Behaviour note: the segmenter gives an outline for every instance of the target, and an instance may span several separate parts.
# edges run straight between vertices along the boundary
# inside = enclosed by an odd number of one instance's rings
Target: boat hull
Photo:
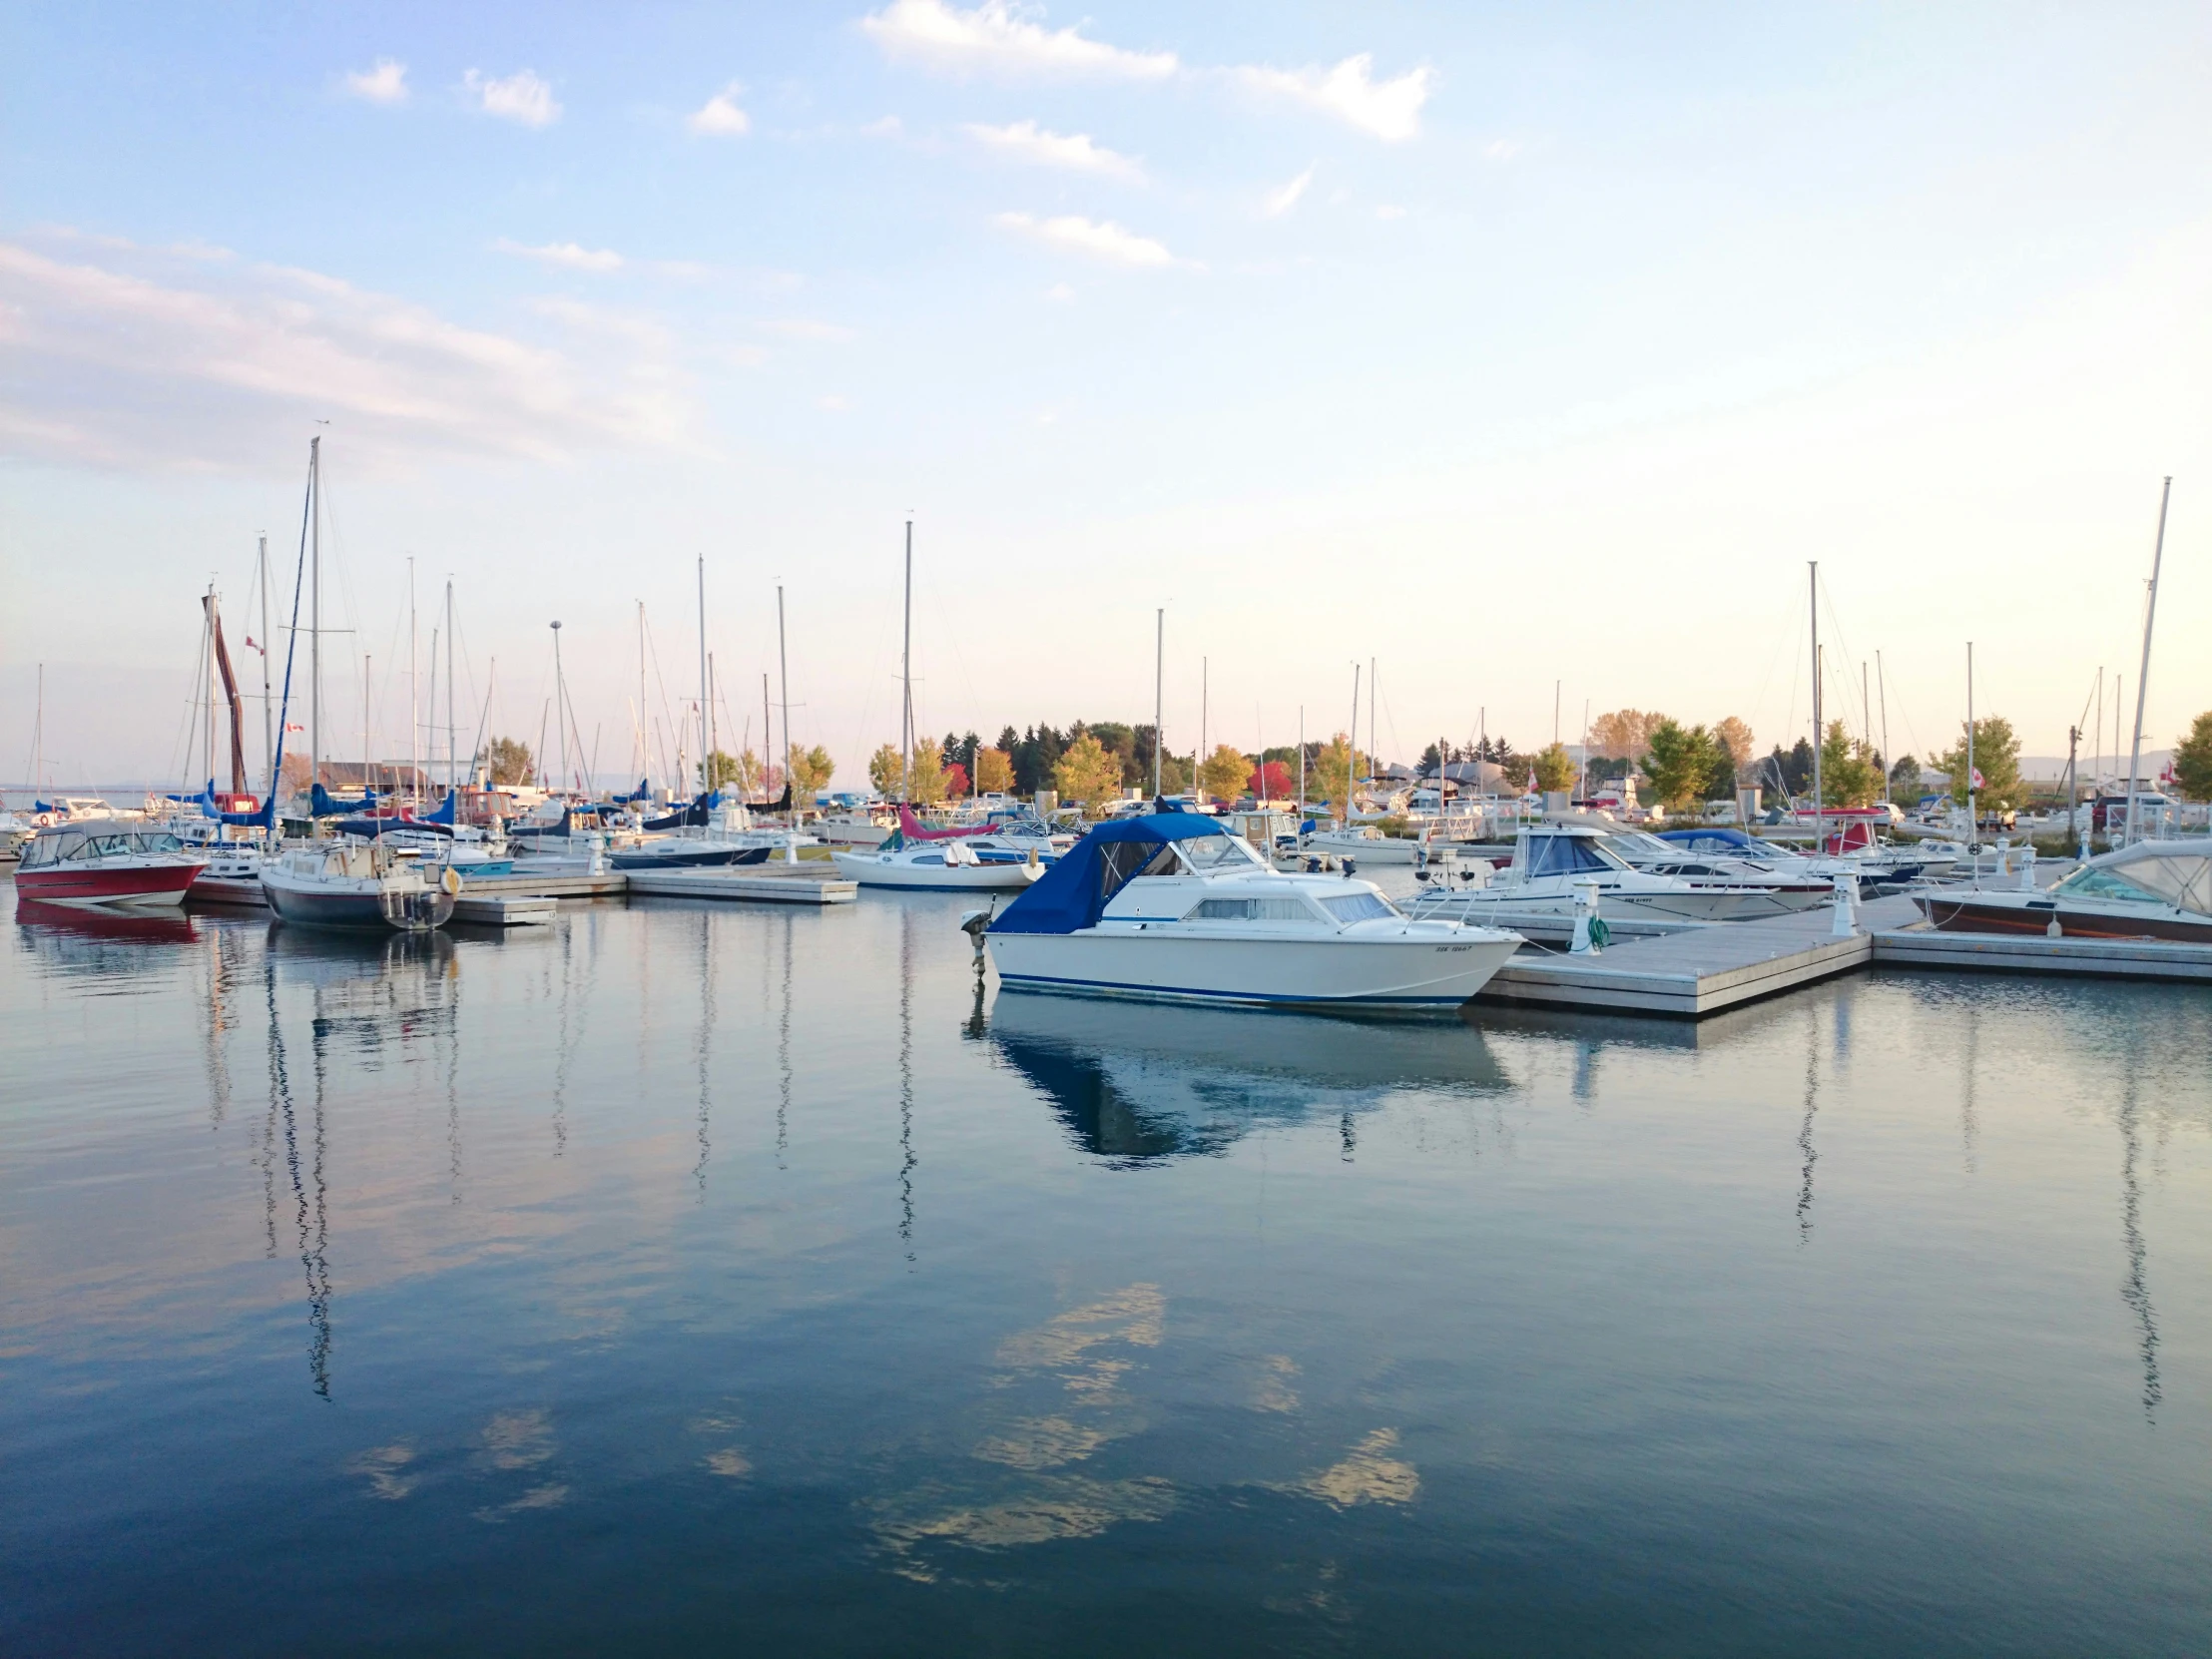
[[[2212,918],[2195,920],[2178,913],[2127,914],[2119,912],[2003,894],[2001,893],[1918,893],[1915,900],[1936,930],[1993,934],[2051,936],[2054,922],[2058,936],[2091,939],[2155,939],[2203,944],[2212,942]]]
[[[839,874],[861,885],[915,890],[1018,891],[1026,888],[1042,869],[1025,862],[921,865],[886,859],[880,854],[833,851],[831,855]]]
[[[82,907],[178,907],[204,866],[198,859],[153,863],[62,865],[16,872],[15,883],[20,898],[37,902]]]
[[[1677,891],[1601,889],[1598,895],[1599,914],[1624,914],[1644,918],[1693,922],[1721,922],[1763,919],[1801,912],[1809,906],[1787,890],[1691,888]],[[1479,923],[1487,913],[1573,915],[1575,902],[1571,893],[1524,893],[1511,886],[1492,886],[1423,905],[1415,912],[1424,916],[1440,914]]]
[[[355,883],[306,883],[289,880],[274,872],[265,872],[262,883],[270,906],[279,920],[300,926],[411,931],[430,931],[450,921],[455,899],[439,887],[404,887],[364,881]]]
[[[774,849],[766,844],[752,847],[711,846],[688,849],[656,848],[617,852],[609,855],[609,865],[619,870],[685,869],[765,863]]]
[[[1229,937],[1087,929],[1065,934],[986,933],[993,962],[1004,988],[1188,1002],[1414,1012],[1449,1011],[1475,995],[1522,942],[1510,932],[1463,939],[1335,936],[1309,939],[1281,936]]]

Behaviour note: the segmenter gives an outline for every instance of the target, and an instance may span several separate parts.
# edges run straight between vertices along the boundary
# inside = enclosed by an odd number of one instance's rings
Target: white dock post
[[[1833,878],[1834,886],[1832,936],[1839,938],[1856,937],[1858,932],[1856,923],[1857,877],[1854,872],[1838,872]]]
[[[1594,952],[1591,923],[1597,913],[1598,883],[1594,877],[1577,877],[1572,883],[1574,911],[1573,935],[1569,953],[1586,954]]]
[[[601,832],[595,831],[587,836],[587,846],[589,854],[588,873],[595,876],[607,873],[606,855],[607,837]]]
[[[2022,849],[2019,887],[2022,892],[2032,893],[2037,890],[2035,874],[2036,851],[2031,841]]]

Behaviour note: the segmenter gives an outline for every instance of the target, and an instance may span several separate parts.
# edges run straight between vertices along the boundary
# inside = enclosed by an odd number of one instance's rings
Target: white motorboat
[[[831,855],[839,874],[867,886],[946,890],[1019,891],[1043,874],[1046,867],[1035,844],[1020,847],[988,835],[902,844],[889,844],[868,852],[833,849]]]
[[[1517,934],[1451,920],[1415,920],[1401,913],[1370,882],[1347,876],[1277,872],[1219,821],[1193,814],[1157,814],[1111,821],[1095,828],[1005,911],[988,921],[973,917],[1005,988],[1187,1001],[1386,1011],[1449,1010],[1474,995],[1522,942]]]
[[[1676,877],[1702,887],[1758,887],[1772,890],[1790,909],[1809,910],[1833,902],[1833,871],[1816,870],[1812,861],[1792,853],[1770,851],[1762,857],[1744,856],[1742,848],[1696,850],[1642,830],[1622,829],[1606,831],[1601,845],[1631,866],[1647,873]]]
[[[1426,838],[1386,836],[1375,826],[1357,826],[1315,830],[1301,839],[1301,851],[1308,853],[1321,853],[1351,859],[1356,867],[1360,863],[1412,865],[1419,861]]]
[[[1945,931],[2022,934],[2087,938],[2144,938],[2212,944],[2212,843],[2197,841],[2142,841],[2096,856],[2047,890],[2033,885],[2032,863],[2026,867],[2015,890],[1951,887],[1914,895],[1933,927]]]
[[[1792,913],[1803,907],[1794,895],[1771,885],[1717,881],[1704,883],[1635,869],[1606,845],[1608,833],[1587,826],[1544,826],[1521,829],[1509,867],[1455,888],[1448,881],[1432,886],[1415,900],[1411,913],[1423,917],[1455,917],[1476,922],[1493,913],[1573,914],[1577,883],[1594,880],[1602,909],[1665,920],[1708,922],[1756,919]]]
[[[400,859],[391,848],[343,838],[291,848],[265,864],[260,874],[267,899],[279,920],[304,925],[338,927],[388,927],[406,931],[423,931],[442,926],[449,920],[462,882],[457,872],[446,867],[433,884],[412,859]]]

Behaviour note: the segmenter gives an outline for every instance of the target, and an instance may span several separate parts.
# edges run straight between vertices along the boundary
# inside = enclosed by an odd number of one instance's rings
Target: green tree
[[[1096,737],[1086,732],[1069,745],[1054,764],[1052,775],[1055,788],[1064,802],[1078,803],[1093,811],[1119,796],[1122,788],[1121,758],[1105,749]]]
[[[918,805],[929,805],[944,801],[947,791],[942,748],[935,739],[916,738],[912,753],[913,770],[908,799]]]
[[[1821,747],[1822,805],[1829,807],[1863,807],[1874,803],[1880,795],[1882,772],[1878,759],[1869,745],[1849,737],[1842,721],[1830,722]]]
[[[834,763],[825,748],[818,745],[810,749],[794,744],[790,748],[788,775],[793,782],[795,801],[811,801],[814,794],[828,785],[834,773]]]
[[[895,799],[900,796],[903,773],[903,756],[897,747],[884,744],[871,755],[868,765],[869,778],[875,791],[886,799]]]
[[[758,756],[749,749],[739,756],[734,757],[716,748],[697,769],[702,788],[706,790],[730,789],[741,795],[750,795],[757,792],[761,784],[762,767]]]
[[[1318,790],[1349,823],[1352,789],[1359,777],[1365,758],[1351,744],[1344,733],[1340,732],[1320,748],[1311,765],[1309,780],[1310,793]]]
[[[1575,782],[1577,769],[1563,744],[1555,742],[1533,757],[1532,764],[1536,787],[1540,792],[1551,793],[1571,790]]]
[[[2006,719],[1993,716],[1973,723],[1973,767],[1982,775],[1983,785],[1973,793],[1978,810],[2001,811],[2016,808],[2024,797],[2018,773],[2018,741]],[[1969,795],[1965,726],[1962,722],[1960,739],[1934,763],[1936,768],[1948,774],[1952,799],[1963,806]]]
[[[976,759],[976,788],[987,794],[1003,793],[1013,789],[1014,775],[1009,749],[1001,747],[987,747],[978,749]]]
[[[1220,745],[1199,769],[1199,785],[1212,797],[1233,800],[1241,793],[1252,774],[1253,764],[1246,756],[1227,745]]]
[[[533,778],[534,762],[530,749],[518,739],[499,737],[492,740],[486,748],[484,760],[490,783],[495,786],[510,786],[527,784]]]
[[[2197,800],[2212,799],[2212,710],[2196,717],[2186,738],[2176,747],[2173,757],[2173,771],[2178,786],[2185,797]]]
[[[1669,811],[1680,811],[1692,801],[1702,799],[1708,779],[1725,752],[1703,724],[1686,729],[1673,719],[1662,719],[1647,732],[1647,750],[1640,767],[1650,781],[1655,799]]]
[[[1921,789],[1921,764],[1917,758],[1909,754],[1900,758],[1889,770],[1889,783],[1893,795],[1903,795],[1910,799],[1917,799]]]

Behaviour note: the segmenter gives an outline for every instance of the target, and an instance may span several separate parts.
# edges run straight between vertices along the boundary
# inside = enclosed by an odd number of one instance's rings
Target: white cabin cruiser
[[[895,832],[880,848],[864,852],[833,848],[831,855],[839,874],[864,886],[944,890],[1019,891],[1044,874],[1046,867],[1037,842],[1019,845],[987,835],[907,843]]]
[[[433,885],[412,859],[401,859],[389,848],[344,838],[290,848],[263,866],[260,877],[269,903],[279,920],[305,925],[340,927],[388,927],[406,931],[428,931],[449,921],[460,886],[460,876],[448,866]]]
[[[1475,922],[1492,913],[1531,912],[1572,915],[1577,882],[1594,880],[1602,909],[1667,920],[1705,922],[1757,919],[1792,913],[1805,907],[1795,894],[1765,883],[1703,882],[1638,870],[1607,846],[1608,833],[1590,827],[1545,825],[1523,828],[1517,834],[1512,864],[1475,884],[1452,887],[1447,881],[1417,897],[1410,913],[1422,917],[1454,917]]]
[[[1318,830],[1301,838],[1301,850],[1307,853],[1326,853],[1353,860],[1355,865],[1364,862],[1412,865],[1418,862],[1427,837],[1388,837],[1373,825],[1356,825],[1352,827]]]
[[[1453,920],[1410,919],[1369,882],[1344,876],[1273,871],[1247,842],[1207,816],[1171,813],[1114,820],[1095,828],[1015,902],[980,929],[1004,988],[1189,1001],[1389,1011],[1453,1010],[1477,992],[1522,942],[1519,935]]]

